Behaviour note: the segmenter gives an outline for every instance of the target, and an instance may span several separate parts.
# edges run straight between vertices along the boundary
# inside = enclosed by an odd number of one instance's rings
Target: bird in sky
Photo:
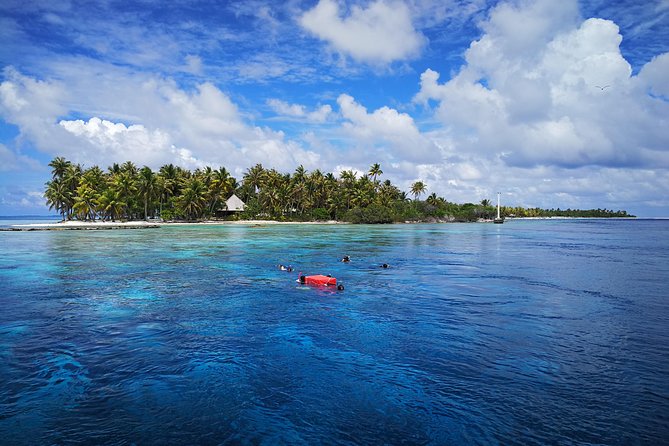
[[[610,87],[610,85],[601,86],[597,85],[594,86],[597,88],[598,88],[603,91],[605,89]]]

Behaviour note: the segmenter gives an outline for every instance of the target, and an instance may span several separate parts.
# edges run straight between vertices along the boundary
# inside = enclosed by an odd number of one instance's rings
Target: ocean
[[[669,220],[514,220],[501,224],[171,226],[139,230],[0,232],[0,437],[5,445],[55,444],[222,444],[593,445],[668,445],[669,441]],[[295,281],[299,274],[331,274],[346,286],[344,291],[300,285]],[[293,265],[294,272],[279,271],[277,264]],[[352,256],[350,264],[339,261],[345,255]]]
[[[45,215],[41,215],[37,216],[33,215],[13,216],[4,216],[0,215],[0,228],[7,228],[16,225],[34,224],[55,223],[61,221],[61,216]]]

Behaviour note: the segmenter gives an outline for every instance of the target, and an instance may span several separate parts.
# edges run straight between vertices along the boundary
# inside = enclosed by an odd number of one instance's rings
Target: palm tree
[[[491,201],[488,199],[482,199],[480,203],[483,207],[487,207],[491,206]]]
[[[155,196],[158,190],[158,183],[157,178],[153,171],[145,165],[139,172],[137,185],[139,194],[143,198],[144,206],[144,218],[146,222],[148,219],[148,204]]]
[[[130,207],[132,202],[135,197],[135,193],[137,189],[136,183],[134,178],[128,171],[124,171],[113,178],[111,188],[118,192],[120,200],[124,203],[124,214],[125,218],[131,218]]]
[[[356,182],[356,173],[352,170],[345,170],[340,173],[340,177],[343,183],[344,194],[345,193],[347,197],[346,202],[346,210],[348,211],[351,207],[352,197]]]
[[[113,163],[112,165],[108,167],[108,171],[110,175],[116,175],[121,173],[121,168],[119,164],[117,163]]]
[[[306,180],[308,175],[304,167],[301,164],[295,171],[291,179],[290,190],[290,197],[288,206],[290,211],[296,210],[300,215],[304,213],[306,194]]]
[[[378,190],[378,193],[376,198],[378,203],[384,206],[388,207],[395,201],[399,200],[401,191],[389,181],[391,180],[387,180],[383,182]]]
[[[325,194],[325,178],[322,172],[318,168],[307,176],[306,181],[306,196],[305,198],[310,208],[310,210],[316,208],[325,207],[325,203],[326,199]]]
[[[62,221],[65,221],[65,214],[67,209],[67,205],[71,200],[70,192],[63,180],[57,178],[46,183],[47,187],[44,196],[45,197],[50,210],[55,208],[61,215]]]
[[[437,206],[439,203],[439,198],[436,193],[432,192],[434,193],[430,194],[426,200],[427,203],[433,206]]]
[[[193,177],[188,180],[182,193],[177,200],[180,210],[186,218],[190,220],[198,218],[202,215],[202,211],[205,209],[207,197],[207,191],[202,181],[194,175]]]
[[[67,171],[68,167],[72,164],[69,160],[68,162],[64,157],[56,157],[47,165],[52,168],[52,179],[62,179]]]
[[[421,181],[417,181],[412,184],[411,189],[411,194],[415,196],[415,201],[417,201],[419,196],[424,193],[427,189],[426,185]]]
[[[252,195],[257,194],[262,185],[263,179],[265,173],[265,169],[263,168],[262,164],[259,163],[252,167],[248,169],[243,178],[243,186],[248,189],[248,192]]]
[[[121,200],[119,191],[109,188],[108,188],[97,198],[97,208],[102,214],[104,220],[111,219],[113,222],[121,214],[125,206],[125,202]]]
[[[274,169],[265,171],[261,191],[259,195],[259,200],[262,207],[271,215],[277,217],[281,215],[281,199],[280,192],[283,187],[283,177],[279,172]]]
[[[236,186],[236,181],[234,177],[232,177],[225,167],[220,167],[219,169],[212,172],[211,175],[211,182],[209,186],[209,194],[210,198],[209,211],[212,215],[216,212],[218,203],[225,200],[229,197]]]
[[[376,180],[379,175],[383,174],[383,171],[382,171],[379,163],[374,163],[370,168],[368,174],[372,177],[372,181],[376,184]]]
[[[65,185],[69,192],[68,195],[69,199],[66,203],[66,214],[68,219],[71,218],[73,207],[77,189],[79,186],[83,172],[83,170],[80,164],[74,164],[70,163],[67,166],[63,175],[63,180]]]
[[[138,169],[135,164],[130,161],[127,161],[120,166],[120,171],[129,173],[133,177],[137,175],[138,173]]]
[[[356,173],[352,170],[345,170],[340,173],[340,178],[345,182],[352,182],[356,180]]]
[[[181,170],[172,164],[168,164],[161,167],[158,174],[159,180],[160,210],[162,216],[163,203],[169,203],[171,198],[179,195],[180,181],[180,176]]]
[[[73,209],[76,213],[77,217],[86,220],[95,220],[97,212],[97,204],[99,196],[94,184],[91,183],[88,178],[84,177],[77,189],[74,199]]]

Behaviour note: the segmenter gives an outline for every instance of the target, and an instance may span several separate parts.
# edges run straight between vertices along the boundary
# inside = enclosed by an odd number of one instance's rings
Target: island
[[[371,165],[368,172],[359,175],[352,170],[344,170],[337,176],[317,169],[310,172],[300,165],[292,174],[264,168],[260,163],[248,168],[239,182],[224,166],[217,169],[206,167],[191,171],[172,164],[163,165],[157,172],[146,166],[140,168],[130,161],[109,166],[106,171],[97,166],[85,168],[62,157],[56,157],[50,163],[52,178],[47,182],[44,195],[50,210],[56,210],[64,221],[96,222],[171,221],[187,222],[257,220],[269,220],[281,222],[306,222],[327,221],[357,223],[448,222],[493,221],[497,211],[488,198],[476,203],[453,203],[433,193],[422,200],[428,186],[422,181],[414,181],[409,191],[403,191],[388,180],[381,181],[382,169],[379,163]],[[604,209],[577,210],[545,209],[501,206],[500,210],[502,218],[544,217],[572,217],[625,218],[634,217],[623,210],[615,211]]]

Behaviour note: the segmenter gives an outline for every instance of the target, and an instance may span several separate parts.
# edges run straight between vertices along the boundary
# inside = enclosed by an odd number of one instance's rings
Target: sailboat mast
[[[497,217],[492,221],[497,224],[501,224],[505,221],[503,220],[505,219],[501,218],[500,207],[500,197],[501,193],[499,191],[497,194]]]

